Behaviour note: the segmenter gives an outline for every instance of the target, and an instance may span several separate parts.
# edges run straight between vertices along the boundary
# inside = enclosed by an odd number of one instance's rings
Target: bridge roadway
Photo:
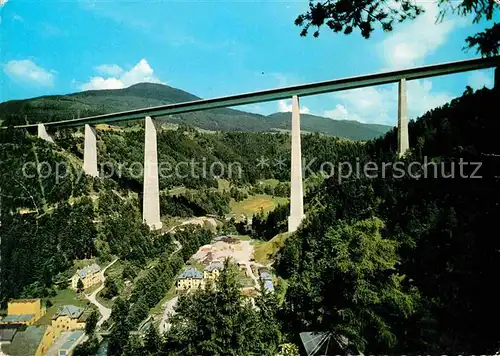
[[[358,88],[399,82],[405,78],[406,81],[488,68],[500,67],[500,56],[473,59],[430,65],[407,69],[372,74],[298,85],[253,92],[209,99],[205,99],[132,110],[62,121],[43,123],[49,129],[82,126],[86,124],[93,125],[100,123],[109,123],[123,121],[143,119],[147,116],[156,117],[212,109],[237,106],[284,99],[288,99],[295,95],[300,97]],[[36,128],[37,124],[15,126],[21,128]]]

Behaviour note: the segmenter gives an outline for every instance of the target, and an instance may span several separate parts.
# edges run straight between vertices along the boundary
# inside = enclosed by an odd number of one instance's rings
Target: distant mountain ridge
[[[9,101],[0,104],[0,121],[6,121],[14,124],[48,122],[76,118],[78,111],[82,117],[155,106],[202,99],[192,94],[166,85],[149,83],[140,83],[123,89],[103,90],[92,90],[66,95],[44,96],[30,99]],[[276,113],[266,116],[232,109],[222,108],[210,110],[162,117],[157,117],[160,121],[178,124],[187,124],[207,130],[216,131],[266,132],[280,130],[291,130],[291,113],[287,112]],[[392,126],[373,124],[366,124],[355,121],[345,120],[336,120],[308,114],[301,114],[301,127],[302,131],[315,132],[356,140],[365,140],[378,137],[390,130]]]

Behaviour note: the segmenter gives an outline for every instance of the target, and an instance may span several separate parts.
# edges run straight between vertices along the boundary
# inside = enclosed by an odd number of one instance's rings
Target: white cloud
[[[124,83],[119,79],[115,78],[109,78],[105,79],[101,77],[94,77],[90,79],[90,81],[82,85],[81,84],[81,89],[84,90],[91,90],[114,89],[120,89],[125,87]]]
[[[334,110],[328,110],[324,111],[323,116],[333,119],[338,120],[350,120],[363,121],[355,114],[353,114],[348,111],[345,106],[341,104],[337,104]]]
[[[54,71],[49,71],[37,65],[30,60],[26,59],[24,60],[10,60],[4,67],[4,73],[14,80],[15,80],[27,83],[39,85],[44,86],[53,86],[54,82]]]
[[[425,57],[433,52],[446,42],[448,36],[453,29],[461,24],[459,20],[449,17],[440,23],[436,23],[436,19],[439,13],[439,9],[437,3],[427,2],[418,3],[424,8],[425,12],[416,18],[400,25],[381,44],[380,49],[387,65],[391,69],[404,68],[422,64]]]
[[[95,68],[99,73],[115,76],[120,75],[123,71],[123,69],[119,66],[116,64],[102,64],[104,65],[100,65]]]
[[[493,82],[493,72],[491,71],[475,71],[468,75],[468,85],[475,89],[476,90],[484,88],[482,87],[492,88],[494,83]]]
[[[8,1],[9,0],[0,0],[0,8],[4,6]]]
[[[146,59],[141,59],[134,67],[127,71],[122,70],[117,64],[107,65],[102,65],[95,68],[102,73],[106,73],[112,76],[111,72],[115,72],[114,76],[106,78],[98,76],[90,78],[88,82],[81,85],[80,90],[120,89],[142,82],[157,83],[165,84],[154,75],[154,71],[148,63]]]
[[[280,100],[278,103],[278,108],[279,112],[291,112],[292,110],[292,105],[289,100]],[[308,114],[310,113],[310,109],[307,107],[301,105],[300,108],[300,113],[304,114]]]

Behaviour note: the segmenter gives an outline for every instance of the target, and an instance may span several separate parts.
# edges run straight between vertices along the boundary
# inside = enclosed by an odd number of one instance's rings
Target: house
[[[103,277],[100,272],[101,270],[98,264],[93,264],[85,267],[81,269],[78,269],[71,279],[71,286],[73,290],[78,290],[78,281],[81,280],[83,284],[83,288],[86,289],[101,282],[102,282]]]
[[[46,308],[41,306],[41,300],[38,298],[34,299],[22,299],[12,300],[8,302],[8,307],[7,314],[9,314],[0,320],[0,324],[15,324],[32,325],[45,314]]]
[[[203,276],[204,280],[216,280],[219,276],[220,272],[224,267],[223,263],[219,262],[214,262],[205,267],[205,268],[203,272]]]
[[[47,328],[40,343],[39,350],[42,355],[46,355],[46,352],[51,349],[53,345],[59,341],[63,334],[66,334],[71,331],[80,330],[85,328],[85,324],[84,309],[73,305],[65,305],[58,308],[52,318],[51,325],[47,327]]]
[[[73,305],[65,305],[60,307],[59,307],[57,311],[52,318],[52,326],[56,329],[63,331],[63,330],[67,330],[84,329],[85,325],[85,321],[83,315],[84,309]]]
[[[190,267],[180,274],[177,279],[176,288],[177,291],[184,291],[192,289],[196,289],[203,285],[203,274],[194,267]]]

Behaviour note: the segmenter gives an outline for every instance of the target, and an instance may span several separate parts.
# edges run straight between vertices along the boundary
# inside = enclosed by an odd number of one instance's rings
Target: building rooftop
[[[224,264],[220,262],[214,262],[212,263],[206,267],[205,268],[204,270],[208,272],[211,272],[215,270],[222,270],[224,268]]]
[[[11,342],[15,335],[18,330],[20,329],[21,325],[0,325],[0,343],[5,342]]]
[[[346,337],[341,335],[336,336],[329,332],[319,331],[311,331],[305,332],[298,333],[307,355],[309,356],[328,355],[339,355],[354,356],[346,350],[350,343]],[[363,353],[359,352],[355,355],[363,356]]]
[[[71,333],[67,338],[61,347],[61,349],[66,350],[67,350],[74,346],[77,340],[83,335],[84,335],[84,331],[82,330],[78,330],[71,332]]]
[[[30,320],[35,317],[35,314],[20,314],[18,315],[8,315],[6,316],[2,319],[0,319],[0,323],[19,323],[26,322]]]
[[[78,318],[83,314],[84,309],[73,305],[64,305],[60,307],[59,307],[57,311],[54,315],[52,319],[56,319],[61,316],[67,316],[73,319]]]
[[[22,332],[20,328],[15,335],[10,344],[2,345],[2,351],[10,356],[20,356],[35,355],[36,351],[41,340],[46,330],[47,326],[29,326]]]
[[[201,279],[203,278],[203,274],[195,268],[194,267],[190,267],[181,273],[178,277],[178,279],[185,279],[190,278],[197,279]]]
[[[55,341],[47,351],[46,356],[56,356],[68,354],[67,350],[70,350],[77,345],[80,339],[84,334],[84,330],[77,330],[75,331],[70,331],[62,332],[60,336]],[[64,350],[67,353],[59,353]]]
[[[80,276],[79,277],[83,279],[84,278],[88,276],[86,275],[93,274],[94,274],[100,271],[100,266],[94,263],[94,264],[89,265],[81,269],[78,269],[76,273]]]
[[[272,281],[272,277],[269,272],[265,271],[262,271],[260,274],[260,278],[263,280],[268,281]]]
[[[274,286],[272,282],[273,281],[267,280],[266,279],[264,283],[264,287],[267,291],[272,292],[274,292]]]

